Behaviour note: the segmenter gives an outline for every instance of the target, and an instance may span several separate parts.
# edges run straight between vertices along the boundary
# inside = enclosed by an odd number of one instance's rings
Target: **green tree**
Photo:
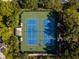
[[[74,4],[72,4],[71,2],[68,2],[68,3],[71,3],[71,5],[69,6],[67,4],[68,8],[63,9],[63,12],[62,13],[60,12],[60,15],[61,15],[60,19],[62,22],[60,22],[62,26],[63,25],[64,26],[64,29],[61,27],[63,29],[64,32],[64,34],[63,34],[64,37],[62,37],[64,40],[67,40],[68,43],[68,45],[67,45],[68,47],[65,49],[65,51],[67,55],[67,59],[69,58],[72,58],[75,59],[75,58],[78,58],[78,54],[79,52],[78,52],[79,47],[77,43],[78,42],[78,38],[79,38],[79,30],[78,29],[79,29],[79,12],[77,11],[78,5],[77,3],[75,3],[77,1],[73,2]],[[67,7],[63,5],[64,7]],[[77,8],[75,6],[77,6]],[[64,22],[62,23],[62,22]],[[76,55],[74,56],[74,55]],[[75,8],[74,7],[75,7]],[[62,47],[61,47],[62,48]],[[62,49],[61,50],[62,50]],[[63,57],[63,56],[62,57]]]
[[[8,41],[7,46],[8,44],[8,49],[7,50],[8,52],[6,54],[7,59],[9,58],[14,59],[15,52],[16,54],[19,50],[18,45],[18,38],[16,36],[12,35]]]
[[[11,36],[12,32],[13,31],[10,31],[8,27],[7,28],[3,22],[2,17],[1,15],[0,17],[0,37],[2,37],[3,41],[5,41]]]
[[[74,9],[79,9],[79,0],[68,0],[68,2],[64,4],[63,5],[63,9],[73,8]]]
[[[62,5],[60,1],[61,0],[43,0],[45,7],[45,8],[49,9],[53,9],[58,11],[62,9]]]
[[[11,2],[3,2],[3,1],[0,1],[0,37],[2,37],[2,39],[7,46],[7,48],[8,49],[6,54],[7,55],[7,59],[12,59],[13,56],[12,55],[13,53],[13,49],[17,47],[12,46],[13,44],[9,44],[10,42],[9,41],[12,41],[11,43],[14,43],[17,46],[18,44],[16,44],[17,42],[14,41],[17,40],[15,37],[15,36],[13,37],[14,39],[11,38],[13,34],[14,35],[14,28],[18,26],[18,23],[19,23],[19,17],[18,16],[19,16],[19,11],[20,11],[20,8],[18,4],[16,1],[11,1]],[[7,55],[8,52],[9,54]],[[14,49],[17,50],[17,49]],[[13,41],[12,40],[13,40]],[[14,42],[15,42],[15,43]],[[11,48],[11,49],[10,49]],[[10,52],[10,53],[9,52]],[[5,53],[4,54],[5,54]]]
[[[18,2],[11,1],[13,2],[6,2],[0,1],[1,2],[0,5],[0,16],[1,14],[0,19],[0,28],[1,26],[0,31],[1,29],[0,33],[0,37],[1,35],[4,41],[8,39],[9,39],[9,38],[13,33],[14,28],[18,26],[19,19],[18,21],[19,16],[18,18],[19,10],[20,9],[17,3]]]
[[[0,13],[3,17],[4,24],[8,27],[13,27],[17,26],[17,21],[18,23],[17,19],[18,20],[17,18],[19,17],[17,17],[20,9],[18,3],[14,1],[10,2],[2,2],[0,6],[0,10],[1,12]]]
[[[79,29],[78,31],[79,27],[79,12],[77,12],[77,10],[70,8],[72,9],[68,9],[64,11],[64,17],[63,15],[64,21],[63,19],[64,24],[66,27],[65,35],[67,40],[70,39],[74,39],[72,40],[78,39],[79,35]]]
[[[19,0],[20,7],[23,9],[37,9],[38,7],[38,1],[36,0],[21,0],[20,2]]]
[[[78,42],[78,38],[79,38],[79,30],[78,29],[79,29],[79,13],[77,9],[79,9],[79,2],[77,2],[77,0],[69,0],[70,1],[62,5],[62,8],[61,11],[58,12],[61,15],[59,16],[60,18],[59,18],[59,22],[61,26],[60,26],[60,30],[59,30],[60,31],[59,34],[61,34],[62,33],[60,40],[62,38],[63,40],[67,40],[68,43],[67,43],[64,47],[61,46],[60,49],[63,50],[62,48],[66,48],[64,49],[65,50],[64,56],[63,55],[61,55],[61,59],[67,58],[67,59],[75,59],[75,58],[78,58],[78,54],[79,54],[79,52],[78,52],[79,50],[78,49],[79,49],[79,47],[77,43]],[[67,44],[69,44],[67,45]],[[74,55],[76,55],[74,56]],[[65,43],[64,43],[65,44]],[[61,44],[60,44],[61,45]],[[66,46],[67,46],[67,47]],[[65,57],[64,56],[65,56]],[[64,57],[64,58],[63,58]]]

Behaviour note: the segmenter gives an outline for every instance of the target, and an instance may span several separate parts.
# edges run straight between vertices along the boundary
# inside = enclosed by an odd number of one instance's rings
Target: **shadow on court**
[[[76,49],[78,49],[79,48],[78,44],[79,45],[78,42],[70,41],[70,42],[66,40],[61,40],[61,39],[59,41],[57,40],[58,34],[59,34],[58,32],[60,31],[58,31],[60,29],[57,27],[57,22],[59,21],[59,14],[56,11],[53,11],[53,12],[51,11],[48,16],[49,23],[48,24],[46,24],[46,26],[47,28],[46,27],[44,33],[46,33],[48,36],[50,36],[51,38],[49,38],[50,39],[50,42],[47,42],[45,45],[47,46],[44,49],[48,53],[58,57],[60,57],[63,56],[67,58],[70,57],[71,59],[73,59],[73,56],[75,56],[76,54],[72,54],[76,52]],[[78,53],[77,55],[79,55]],[[72,56],[72,55],[74,55]]]
[[[55,11],[51,11],[48,16],[48,19],[46,19],[50,21],[48,22],[50,23],[46,24],[46,27],[44,33],[48,35],[48,36],[52,38],[48,38],[51,40],[44,45],[47,46],[43,49],[49,54],[51,54],[55,56],[60,57],[62,54],[63,56],[65,52],[65,48],[66,49],[70,47],[67,41],[61,40],[58,41],[58,37],[57,39],[59,32],[59,28],[57,27],[58,25],[57,24],[59,21],[59,17],[60,17],[59,13]],[[68,50],[70,51],[70,49]],[[69,53],[70,53],[71,52],[69,52]]]
[[[51,11],[48,15],[48,19],[46,19],[50,22],[46,24],[47,29],[46,27],[44,33],[48,35],[50,37],[52,38],[48,38],[51,40],[50,41],[46,43],[46,47],[44,48],[47,53],[48,53],[56,54],[57,46],[57,23],[59,18],[58,17],[58,13],[55,11]]]

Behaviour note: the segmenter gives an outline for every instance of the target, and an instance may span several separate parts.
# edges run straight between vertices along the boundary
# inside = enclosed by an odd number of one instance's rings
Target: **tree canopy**
[[[36,9],[40,8],[38,6],[38,1],[36,0],[21,0],[17,2],[16,0],[5,2],[4,2],[0,0],[0,37],[2,37],[2,39],[4,42],[4,43],[8,45],[8,49],[9,49],[7,53],[7,54],[11,52],[12,54],[10,56],[12,57],[13,51],[14,53],[14,49],[17,47],[14,45],[18,45],[14,42],[17,42],[16,38],[17,39],[15,35],[14,34],[14,28],[15,28],[17,27],[19,22],[19,18],[18,15],[19,17],[19,12],[23,9]],[[44,0],[42,1],[44,6],[42,7],[46,9],[54,10],[60,15],[58,21],[60,21],[61,19],[62,22],[60,22],[62,26],[63,25],[64,27],[63,31],[64,29],[64,33],[63,36],[65,37],[62,37],[63,39],[69,41],[73,40],[75,41],[77,40],[78,42],[79,36],[79,2],[76,0],[69,0],[67,3],[61,4],[61,1],[57,0]],[[11,59],[11,58],[7,58],[7,59]],[[74,46],[69,47],[71,48]],[[63,24],[61,23],[63,22]]]
[[[34,9],[38,8],[38,1],[36,0],[22,0],[18,1],[21,8],[24,9]]]
[[[68,9],[64,11],[64,20],[63,20],[66,27],[65,35],[67,40],[72,39],[74,39],[72,40],[78,39],[79,35],[79,29],[78,31],[79,27],[79,12],[77,12],[77,10],[70,8],[72,9]]]
[[[43,0],[45,7],[45,8],[52,9],[58,10],[57,11],[62,9],[62,5],[60,0]]]
[[[9,3],[1,1],[0,6],[0,28],[1,26],[0,30],[1,28],[0,34],[1,32],[0,36],[2,36],[3,40],[7,39],[5,40],[9,39],[9,38],[13,33],[13,28],[17,26],[18,24],[18,18],[17,20],[18,16],[17,18],[19,10],[19,5],[18,7],[17,3],[13,2],[7,2]]]
[[[9,44],[11,40],[13,40],[16,39],[17,40],[16,38],[13,39],[11,39],[11,36],[14,36],[15,37],[14,35],[14,28],[18,26],[18,23],[19,23],[19,10],[20,10],[20,8],[18,4],[16,1],[9,1],[9,2],[0,1],[0,37],[2,37],[3,42],[6,44],[8,49],[6,55],[8,57],[7,59],[12,59],[12,56],[11,56],[13,54],[13,52],[10,54],[10,56],[8,55],[9,51],[11,51],[12,50],[13,51],[13,49],[15,46],[13,46],[11,44]],[[17,41],[15,43],[17,43]],[[11,40],[10,39],[11,39]],[[16,46],[17,46],[17,45]],[[11,49],[10,49],[11,48]]]

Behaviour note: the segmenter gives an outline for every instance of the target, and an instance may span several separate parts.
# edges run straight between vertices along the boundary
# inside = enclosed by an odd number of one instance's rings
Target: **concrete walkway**
[[[6,59],[5,55],[2,53],[2,49],[7,47],[4,45],[3,44],[0,48],[0,59]]]
[[[0,59],[6,59],[4,54],[1,52],[0,53]]]

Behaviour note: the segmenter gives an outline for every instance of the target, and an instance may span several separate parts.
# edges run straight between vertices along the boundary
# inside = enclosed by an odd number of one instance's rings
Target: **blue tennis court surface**
[[[46,18],[42,18],[42,43],[43,45],[50,45],[52,39],[54,41],[55,39],[54,38],[55,37],[55,33],[54,32],[55,32],[55,30],[54,31],[55,27],[54,27],[55,25],[54,25],[55,24],[53,20],[53,23],[49,19],[46,19]],[[53,39],[54,39],[54,40]],[[53,42],[52,43],[53,43]]]
[[[26,34],[25,38],[26,36],[26,44],[29,45],[37,45],[38,43],[38,32],[39,34],[38,27],[38,21],[39,23],[38,18],[32,18],[34,19],[27,18],[26,23],[26,30],[25,28],[26,31],[25,36]],[[41,22],[42,26],[42,34],[41,32],[42,38],[42,43],[41,41],[42,45],[44,45],[51,42],[52,36],[50,35],[51,33],[51,31],[54,37],[54,25],[53,23],[52,25],[49,20],[46,20],[46,18],[42,18],[42,24]],[[50,27],[52,29],[49,29],[49,25]],[[50,25],[47,24],[49,24],[50,22]],[[52,31],[53,30],[53,33]]]
[[[26,44],[29,45],[37,45],[38,43],[38,22],[37,18],[32,19],[28,18],[27,17],[26,23],[26,27],[25,32],[26,30],[25,36],[26,34],[25,38],[26,36]]]

